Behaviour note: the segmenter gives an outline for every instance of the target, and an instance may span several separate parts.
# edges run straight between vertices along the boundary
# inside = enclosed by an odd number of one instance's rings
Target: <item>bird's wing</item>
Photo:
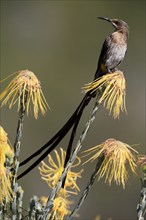
[[[98,64],[98,68],[101,68],[101,65],[104,64],[105,64],[105,62],[108,58],[110,51],[109,51],[111,47],[111,39],[110,35],[108,36],[107,36],[103,44],[99,58]]]
[[[108,36],[107,36],[103,44],[99,58],[97,68],[95,75],[95,79],[96,79],[107,73],[107,70],[105,66],[105,62],[108,58],[110,52],[109,47],[110,49],[111,39],[110,35]]]

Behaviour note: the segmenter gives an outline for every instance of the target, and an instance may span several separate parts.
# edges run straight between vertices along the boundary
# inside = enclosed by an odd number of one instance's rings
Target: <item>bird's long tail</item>
[[[81,118],[84,108],[87,105],[88,105],[89,102],[91,98],[89,99],[87,99],[86,102],[85,106],[84,105],[82,109],[81,107],[80,110],[77,114],[76,116],[76,120],[73,127],[69,142],[68,147],[66,152],[66,156],[64,166],[65,167],[69,159],[71,154],[72,148],[73,143],[77,129],[77,128],[79,124],[79,122]],[[100,66],[98,66],[94,76],[94,80],[95,80],[104,75],[107,73],[107,70],[100,68]],[[90,94],[90,97],[94,97],[97,95],[93,94],[91,96],[91,92],[90,90],[89,94],[87,93],[89,96]],[[65,179],[63,184],[64,186],[65,181]]]
[[[70,118],[60,130],[44,145],[34,153],[19,164],[22,166],[29,162],[32,159],[40,154],[46,149],[47,149],[36,161],[23,172],[19,175],[17,179],[19,179],[21,178],[28,173],[42,161],[52,150],[54,150],[61,141],[69,131],[72,127],[74,127],[73,128],[67,151],[67,156],[65,161],[67,162],[70,155],[73,142],[78,125],[83,112],[85,108],[88,104],[93,96],[88,91],[77,108]]]

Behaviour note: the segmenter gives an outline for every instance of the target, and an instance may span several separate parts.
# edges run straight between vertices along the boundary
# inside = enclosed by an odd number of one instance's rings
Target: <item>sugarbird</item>
[[[110,23],[111,23],[114,28],[114,31],[106,37],[102,47],[97,66],[97,69],[94,76],[94,80],[95,80],[104,75],[116,71],[117,67],[121,64],[125,56],[125,54],[127,50],[127,44],[129,33],[129,28],[127,24],[127,23],[122,20],[118,19],[111,19],[104,17],[99,17],[97,18],[102,19]],[[75,111],[69,119],[61,129],[45,144],[35,152],[23,161],[20,163],[20,167],[24,165],[30,161],[30,160],[39,155],[46,149],[47,149],[36,161],[17,177],[17,180],[21,178],[29,172],[35,167],[53,150],[57,147],[57,146],[70,130],[72,127],[72,131],[67,150],[65,164],[66,164],[70,156],[73,142],[80,120],[84,110],[89,103],[91,99],[95,97],[95,95],[91,93],[91,91],[86,93],[81,102]]]

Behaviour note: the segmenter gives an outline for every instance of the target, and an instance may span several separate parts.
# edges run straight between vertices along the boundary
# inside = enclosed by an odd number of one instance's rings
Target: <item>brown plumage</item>
[[[97,69],[95,75],[95,79],[99,77],[100,77],[108,72],[112,72],[120,65],[124,58],[127,50],[127,42],[129,34],[129,29],[127,23],[121,20],[115,19],[110,19],[102,17],[98,17],[101,19],[103,19],[111,23],[114,28],[115,29],[113,33],[112,33],[106,37],[102,47],[98,62]]]

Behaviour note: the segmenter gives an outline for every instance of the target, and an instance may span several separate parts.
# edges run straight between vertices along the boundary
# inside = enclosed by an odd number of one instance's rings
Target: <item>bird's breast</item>
[[[108,68],[113,69],[111,68],[115,68],[123,61],[125,54],[125,53],[127,49],[127,45],[120,44],[112,42],[112,43],[108,52],[108,55],[106,60],[105,61],[105,66]]]

